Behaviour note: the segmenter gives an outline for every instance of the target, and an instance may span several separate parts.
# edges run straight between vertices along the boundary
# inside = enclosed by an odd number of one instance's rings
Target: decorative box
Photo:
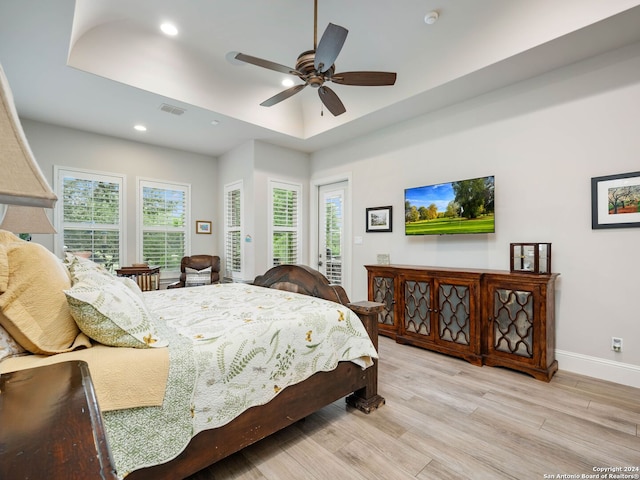
[[[510,271],[517,273],[551,274],[551,243],[510,243]]]

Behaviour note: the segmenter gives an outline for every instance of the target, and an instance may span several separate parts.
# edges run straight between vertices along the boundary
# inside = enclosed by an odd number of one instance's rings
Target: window
[[[301,185],[269,181],[269,195],[270,203],[269,207],[270,229],[270,256],[273,266],[284,264],[295,264],[300,262],[301,238],[300,223]]]
[[[344,234],[344,217],[343,213],[345,193],[344,189],[335,189],[337,190],[323,192],[324,210],[323,214],[324,230],[325,266],[325,271],[323,272],[332,284],[343,285],[342,257]]]
[[[237,278],[242,279],[243,271],[242,232],[243,210],[242,212],[243,196],[243,186],[242,181],[227,185],[224,187],[224,207],[225,217],[224,221],[225,257],[225,276],[232,278]]]
[[[189,231],[190,186],[186,184],[159,182],[139,179],[138,190],[139,201],[138,208],[138,258],[152,266],[161,266],[161,273],[179,273],[182,256],[188,255],[190,242]]]
[[[56,252],[60,254],[60,246],[63,245],[63,250],[82,254],[112,271],[120,267],[121,261],[124,257],[123,227],[124,223],[123,207],[124,203],[125,178],[119,175],[65,168],[54,166],[54,174],[57,194],[60,200],[56,208],[56,223],[58,239],[56,243]]]

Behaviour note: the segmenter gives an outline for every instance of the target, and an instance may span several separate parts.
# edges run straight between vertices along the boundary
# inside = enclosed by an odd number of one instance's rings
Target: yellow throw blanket
[[[48,356],[40,355],[30,355],[8,358],[0,362],[0,374],[73,360],[81,360],[88,363],[101,412],[138,407],[162,406],[169,372],[169,348],[140,349],[104,346],[96,343],[91,348]]]

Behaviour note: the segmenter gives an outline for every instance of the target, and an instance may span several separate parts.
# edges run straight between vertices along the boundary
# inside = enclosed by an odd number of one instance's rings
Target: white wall
[[[590,178],[640,170],[640,139],[638,117],[640,102],[640,43],[450,107],[312,156],[312,178],[321,178],[350,170],[353,180],[353,235],[365,237],[362,245],[353,245],[353,301],[367,296],[365,264],[376,263],[376,253],[390,253],[392,263],[509,270],[509,242],[552,242],[552,270],[561,274],[557,283],[557,357],[562,368],[640,387],[640,311],[638,307],[640,260],[640,228],[591,230]],[[404,188],[476,177],[495,174],[496,234],[428,237],[406,237],[403,230]],[[365,233],[365,208],[393,204],[394,214],[393,233]],[[612,335],[624,338],[624,351],[616,354],[609,349]]]
[[[191,184],[191,254],[204,253],[219,254],[217,247],[217,237],[221,234],[218,223],[214,221],[212,235],[195,235],[195,220],[214,220],[220,197],[217,193],[217,162],[215,158],[77,130],[21,118],[27,139],[37,161],[50,184],[54,187],[53,174],[54,165],[87,169],[126,175],[126,255],[123,266],[139,261],[136,257],[136,185],[138,176],[163,181],[172,181]],[[53,235],[34,235],[34,240],[53,251]]]
[[[224,252],[224,186],[239,181],[243,181],[243,200],[244,204],[243,231],[245,238],[251,238],[255,235],[254,228],[254,201],[253,174],[255,150],[253,141],[249,141],[230,151],[219,158],[219,166],[218,189],[220,200],[218,208],[218,227],[221,233],[218,239],[218,245],[219,251]],[[254,242],[244,241],[242,245],[243,279],[247,280],[255,278],[254,267],[255,259]],[[223,260],[222,271],[224,272],[226,268],[224,255],[220,255]]]
[[[219,160],[219,188],[222,192],[225,184],[242,180],[244,193],[244,230],[245,240],[243,244],[243,280],[250,281],[270,268],[268,256],[268,181],[272,179],[299,183],[303,185],[303,212],[307,211],[308,203],[309,155],[280,147],[252,140],[223,155]],[[308,225],[303,232],[303,264],[308,258]],[[225,239],[221,238],[219,248],[223,251]],[[223,201],[221,199],[219,219],[222,218]],[[222,221],[220,225],[221,232],[224,225]]]
[[[309,203],[308,199],[309,191],[308,185],[310,166],[309,155],[261,142],[256,142],[254,179],[255,195],[258,200],[255,205],[256,223],[256,231],[262,234],[256,238],[256,273],[263,273],[271,267],[271,261],[268,254],[268,246],[269,242],[268,235],[269,229],[268,206],[268,180],[284,181],[302,185],[302,191],[301,206],[302,212],[307,212]],[[303,231],[301,256],[299,263],[308,263],[308,247],[309,243],[308,230],[308,221],[303,213]]]

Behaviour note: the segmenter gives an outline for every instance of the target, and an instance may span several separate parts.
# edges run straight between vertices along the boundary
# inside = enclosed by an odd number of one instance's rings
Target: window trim
[[[185,190],[185,243],[184,256],[191,256],[191,184],[187,183],[170,181],[137,176],[136,181],[136,262],[141,262],[143,258],[143,230],[142,197],[144,186],[150,186],[156,188],[181,190]],[[180,276],[179,267],[176,271],[161,271],[161,279],[174,279]]]
[[[63,183],[65,175],[83,179],[96,179],[113,181],[117,179],[114,183],[120,183],[120,193],[119,216],[120,221],[119,236],[120,247],[119,249],[120,267],[127,259],[126,237],[125,233],[127,222],[126,210],[127,198],[127,188],[126,175],[117,173],[72,167],[53,165],[54,190],[59,199],[53,211],[53,223],[57,233],[54,236],[54,252],[58,257],[63,258],[65,253],[64,244],[64,197],[63,195],[64,187]]]
[[[275,232],[295,231],[297,235],[295,248],[296,254],[296,263],[302,263],[302,217],[303,185],[299,183],[269,178],[268,181],[268,240],[267,261],[270,268],[276,265],[273,263],[274,255],[274,250],[273,237]],[[297,219],[297,223],[295,227],[276,227],[274,224],[274,199],[273,195],[274,189],[278,189],[294,191],[297,193],[296,215]]]

